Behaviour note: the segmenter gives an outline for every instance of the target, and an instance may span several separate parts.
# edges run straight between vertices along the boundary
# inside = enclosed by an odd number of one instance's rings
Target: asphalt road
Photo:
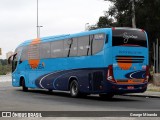
[[[23,92],[21,88],[18,88],[12,87],[11,82],[0,82],[0,111],[160,111],[160,99],[156,98],[152,98],[124,96],[115,96],[113,99],[109,100],[103,100],[99,98],[99,97],[95,95],[91,95],[84,98],[71,98],[69,94],[70,93],[58,92],[51,92],[51,93],[45,90],[39,90],[31,89],[30,88],[28,92]]]
[[[134,110],[139,111],[144,110],[151,111],[156,110],[160,110],[160,99],[156,98],[150,98],[123,96],[114,96],[114,98],[110,100],[102,100],[97,96],[88,96],[85,98],[71,98],[69,94],[70,93],[57,92],[53,92],[51,93],[45,90],[39,90],[31,89],[30,88],[28,92],[23,92],[21,88],[16,88],[11,86],[11,82],[4,82],[0,83],[0,110],[12,110],[23,111],[21,110],[28,111],[32,110],[43,111],[93,111],[121,111],[130,110],[130,111]]]

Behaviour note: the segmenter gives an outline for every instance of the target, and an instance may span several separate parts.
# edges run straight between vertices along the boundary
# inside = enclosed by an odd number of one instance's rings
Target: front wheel
[[[78,97],[79,95],[79,91],[78,82],[75,80],[73,80],[70,84],[70,95],[73,97]]]
[[[48,89],[48,92],[52,92],[52,89]]]
[[[24,78],[22,81],[22,90],[26,92],[27,90],[28,92],[28,87],[26,87]]]

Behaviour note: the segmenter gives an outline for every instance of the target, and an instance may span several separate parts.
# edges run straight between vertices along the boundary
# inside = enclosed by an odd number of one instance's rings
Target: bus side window
[[[63,41],[65,42],[64,43],[63,46],[64,44],[63,49],[64,47],[63,52],[63,57],[68,57],[68,54],[70,45],[72,45],[71,39],[67,39]]]
[[[63,41],[61,40],[59,41],[57,41],[51,42],[51,58],[54,58],[63,57]]]
[[[92,53],[93,55],[101,51],[102,51],[104,44],[104,37],[105,39],[104,34],[95,34],[94,37],[92,44]]]
[[[40,55],[38,54],[40,54],[39,49],[40,44],[33,44],[29,45],[27,49],[29,50],[25,51],[28,53],[25,53],[26,55],[27,56],[29,57],[24,59],[34,60],[35,58],[35,60],[38,59],[40,59]]]
[[[77,46],[77,38],[72,38],[73,42],[72,40],[72,45],[70,51],[70,55],[68,56],[77,56],[78,49]]]
[[[82,36],[84,37],[79,37],[78,40],[78,56],[87,56],[87,52],[89,48],[90,49],[89,41],[90,42],[89,40],[89,36]]]
[[[24,47],[18,47],[15,51],[14,53],[17,53],[16,58],[16,60],[17,62],[21,54],[21,52],[23,48]]]
[[[23,62],[23,61],[28,59],[28,46],[24,46],[21,54],[21,58],[20,61]]]
[[[50,47],[50,42],[45,42],[47,43],[41,43],[40,46],[40,59],[46,58],[50,58],[51,54]]]
[[[77,56],[77,38],[69,38],[71,39],[64,40],[64,48],[63,57],[70,57]]]

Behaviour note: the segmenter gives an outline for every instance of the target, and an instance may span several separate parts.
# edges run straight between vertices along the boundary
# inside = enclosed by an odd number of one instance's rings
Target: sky
[[[108,9],[111,4],[110,3],[103,0],[39,0],[39,25],[44,27],[40,27],[40,37],[43,37],[64,34],[70,34],[84,31],[85,29],[85,23],[90,23],[87,25],[93,25],[97,23],[99,18],[99,17],[104,15],[104,11],[107,11]],[[37,0],[0,0],[0,48],[2,48],[2,55],[0,55],[1,60],[6,58],[6,53],[10,51],[14,51],[17,46],[24,41],[27,40],[35,39],[37,36]]]

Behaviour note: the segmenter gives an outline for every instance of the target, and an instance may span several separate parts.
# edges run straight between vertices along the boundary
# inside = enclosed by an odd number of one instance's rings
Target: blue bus
[[[12,84],[14,87],[18,87],[22,86],[23,91],[27,91],[29,88],[33,88],[46,89],[50,91],[54,90],[65,91],[70,91],[70,95],[73,97],[77,97],[82,95],[97,94],[103,98],[111,98],[115,95],[119,94],[132,93],[137,93],[146,91],[149,77],[148,56],[148,40],[147,35],[145,31],[141,29],[119,27],[113,28],[106,28],[87,31],[75,34],[70,34],[54,36],[39,38],[27,41],[24,42],[17,47],[14,53],[9,60],[12,65]]]

